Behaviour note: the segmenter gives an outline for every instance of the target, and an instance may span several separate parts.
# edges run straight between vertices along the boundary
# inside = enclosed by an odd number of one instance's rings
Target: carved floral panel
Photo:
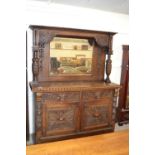
[[[106,124],[108,124],[109,120],[109,109],[107,105],[88,105],[90,106],[85,106],[84,111],[84,127],[102,126]]]
[[[92,91],[84,92],[83,95],[83,100],[85,101],[94,99],[98,99],[106,97],[111,97],[112,99],[113,95],[113,91],[111,90],[106,90],[102,91]]]
[[[49,108],[49,106],[46,112],[46,134],[53,134],[59,132],[59,133],[63,132],[76,130],[76,114],[77,110],[76,106],[72,106],[70,107]]]
[[[73,102],[77,102],[80,101],[80,93],[78,92],[61,92],[57,93],[45,93],[43,96],[43,100],[50,100],[54,102],[57,101],[55,102],[59,101],[57,102],[62,101]]]

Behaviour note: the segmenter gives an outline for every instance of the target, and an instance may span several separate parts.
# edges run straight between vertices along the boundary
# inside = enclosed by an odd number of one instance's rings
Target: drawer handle
[[[94,117],[98,117],[102,114],[98,113],[94,113],[93,115]]]
[[[59,121],[63,121],[65,118],[64,117],[60,117],[59,120]]]

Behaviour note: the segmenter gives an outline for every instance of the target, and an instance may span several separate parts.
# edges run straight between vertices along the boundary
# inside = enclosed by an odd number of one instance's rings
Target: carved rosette
[[[113,108],[112,115],[112,119],[113,125],[115,123],[116,119],[116,108],[117,100],[119,93],[119,89],[115,89],[113,100]]]

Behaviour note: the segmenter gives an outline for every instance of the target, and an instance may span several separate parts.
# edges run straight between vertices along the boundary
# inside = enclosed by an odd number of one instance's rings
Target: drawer
[[[92,130],[90,129],[94,130],[97,129],[102,128],[109,125],[111,123],[112,117],[112,103],[111,101],[101,100],[96,100],[92,101],[84,102],[84,106],[82,114],[82,130]]]
[[[82,97],[83,101],[89,101],[97,99],[102,99],[111,98],[112,99],[114,94],[114,90],[107,89],[109,90],[101,90],[91,91],[87,91],[82,93]]]
[[[42,99],[43,103],[45,101],[52,101],[52,103],[57,102],[80,102],[80,92],[57,92],[55,93],[45,93],[42,95]]]

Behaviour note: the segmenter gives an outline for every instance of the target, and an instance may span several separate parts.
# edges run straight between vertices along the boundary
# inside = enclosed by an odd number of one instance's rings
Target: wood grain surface
[[[124,130],[122,131],[115,132],[113,133],[103,134],[92,136],[67,140],[55,142],[40,144],[33,145],[29,146],[26,147],[26,154],[29,155],[128,155],[129,153],[129,132],[128,130]]]

